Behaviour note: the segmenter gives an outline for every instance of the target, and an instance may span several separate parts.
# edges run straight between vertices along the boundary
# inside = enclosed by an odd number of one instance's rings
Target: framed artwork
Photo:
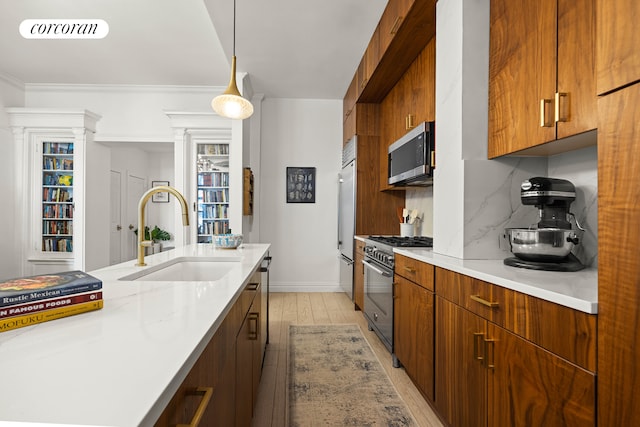
[[[152,202],[157,203],[168,203],[169,201],[169,193],[167,192],[159,192],[152,195]],[[169,181],[152,181],[152,187],[163,186],[169,186]]]
[[[316,183],[316,167],[286,167],[286,199],[287,203],[315,203]]]

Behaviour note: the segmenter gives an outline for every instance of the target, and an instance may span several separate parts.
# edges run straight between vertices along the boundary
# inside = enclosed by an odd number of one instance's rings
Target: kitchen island
[[[208,243],[188,246],[146,257],[147,267],[135,267],[134,260],[88,273],[103,281],[104,309],[5,332],[0,335],[0,358],[4,366],[0,390],[3,400],[0,406],[0,421],[102,426],[144,426],[153,425],[228,313],[254,271],[259,267],[269,248],[269,244],[245,244],[235,250],[217,249]],[[126,281],[118,279],[146,269],[152,269],[182,256],[191,260],[199,258],[238,263],[218,280],[190,282],[181,281]]]

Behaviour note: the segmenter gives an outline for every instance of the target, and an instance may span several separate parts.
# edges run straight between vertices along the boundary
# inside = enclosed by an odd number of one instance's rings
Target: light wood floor
[[[308,324],[353,323],[359,324],[364,334],[399,393],[405,401],[420,427],[442,427],[441,423],[431,408],[425,401],[406,374],[403,368],[393,368],[390,354],[373,332],[368,331],[367,323],[361,311],[354,311],[354,305],[344,293],[271,293],[270,298],[270,332],[259,391],[257,405],[252,424],[253,427],[286,427],[286,385],[288,326],[292,324]]]

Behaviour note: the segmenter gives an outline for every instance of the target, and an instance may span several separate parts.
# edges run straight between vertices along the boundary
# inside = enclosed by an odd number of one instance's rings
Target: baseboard
[[[272,292],[343,292],[342,288],[337,283],[319,282],[277,282],[271,281],[269,285],[269,291]]]

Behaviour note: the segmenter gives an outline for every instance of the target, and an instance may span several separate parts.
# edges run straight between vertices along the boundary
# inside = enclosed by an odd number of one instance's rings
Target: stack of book
[[[73,315],[101,309],[103,305],[102,290],[102,281],[82,271],[70,271],[60,273],[19,278],[0,282],[0,332],[6,331]]]

